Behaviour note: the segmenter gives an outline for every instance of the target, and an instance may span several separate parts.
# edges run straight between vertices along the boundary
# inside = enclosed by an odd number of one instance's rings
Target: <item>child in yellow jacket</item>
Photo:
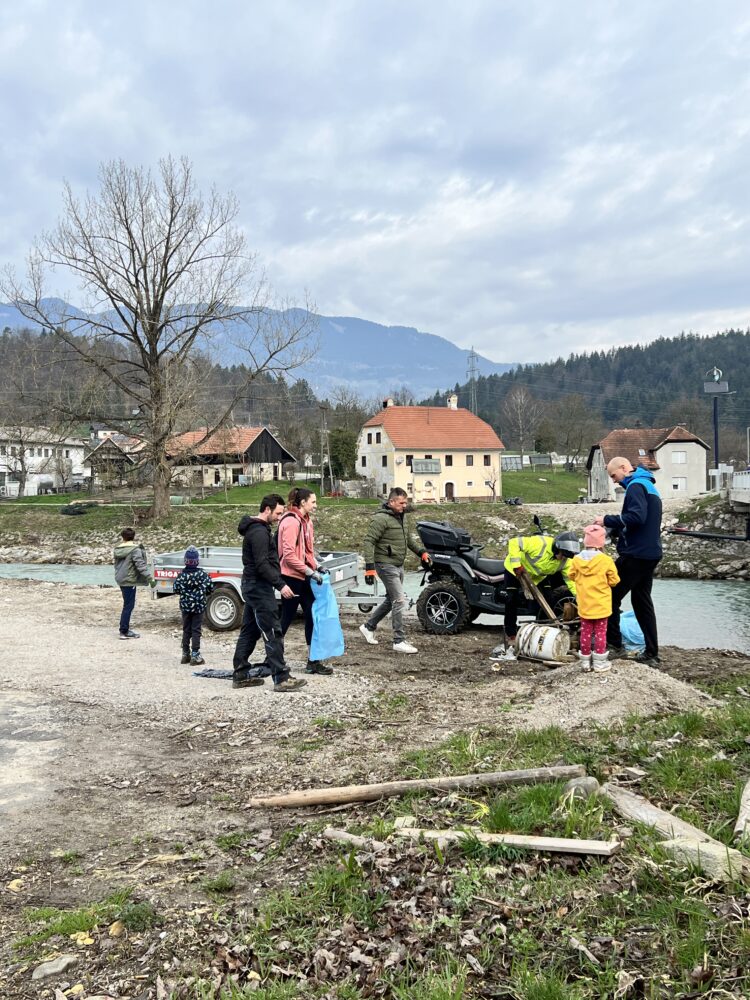
[[[608,619],[612,612],[612,589],[620,580],[614,561],[602,551],[606,540],[605,529],[601,526],[593,524],[584,529],[584,550],[574,557],[569,569],[570,577],[575,583],[578,609],[581,621],[579,658],[584,671],[606,672],[610,669],[606,637]]]

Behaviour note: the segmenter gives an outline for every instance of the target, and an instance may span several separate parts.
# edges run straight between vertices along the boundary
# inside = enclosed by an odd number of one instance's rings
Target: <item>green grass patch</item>
[[[587,491],[587,472],[570,472],[560,467],[552,467],[551,469],[527,470],[519,472],[504,472],[502,476],[502,494],[504,498],[520,496],[526,504],[574,502]]]
[[[132,889],[124,889],[114,893],[102,901],[71,910],[63,910],[53,907],[43,907],[26,910],[24,915],[27,923],[31,929],[30,933],[14,942],[17,949],[28,950],[58,935],[68,938],[71,934],[91,931],[100,924],[112,922],[123,917],[128,907],[147,904],[133,904],[129,902]]]
[[[212,896],[221,896],[233,892],[237,884],[236,874],[231,870],[224,870],[214,876],[205,878],[202,883],[204,890]]]

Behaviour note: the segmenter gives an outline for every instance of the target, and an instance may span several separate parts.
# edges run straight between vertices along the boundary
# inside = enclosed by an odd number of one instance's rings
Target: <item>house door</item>
[[[449,501],[454,501],[454,483],[448,481],[445,485],[445,499]]]
[[[279,467],[276,463],[273,466],[273,479],[274,481],[278,481],[279,477]]]
[[[219,485],[221,481],[221,477],[220,470],[215,468],[214,473],[214,483],[215,485]]]

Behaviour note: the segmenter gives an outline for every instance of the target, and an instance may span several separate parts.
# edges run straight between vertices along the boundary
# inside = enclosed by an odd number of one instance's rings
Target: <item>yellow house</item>
[[[505,447],[491,426],[468,410],[457,407],[457,396],[449,395],[446,407],[396,406],[391,399],[384,400],[382,409],[365,423],[358,438],[357,472],[374,483],[377,494],[386,496],[392,487],[402,487],[416,503],[471,499],[495,499],[501,496],[501,451]]]

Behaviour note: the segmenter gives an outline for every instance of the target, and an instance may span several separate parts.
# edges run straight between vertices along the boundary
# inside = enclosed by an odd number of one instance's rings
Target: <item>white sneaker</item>
[[[393,644],[393,650],[397,652],[410,654],[414,654],[418,652],[417,648],[412,645],[405,640],[400,642]]]
[[[375,637],[375,633],[367,628],[365,624],[362,624],[359,628],[360,633],[362,634],[368,644],[377,645],[378,641]]]

